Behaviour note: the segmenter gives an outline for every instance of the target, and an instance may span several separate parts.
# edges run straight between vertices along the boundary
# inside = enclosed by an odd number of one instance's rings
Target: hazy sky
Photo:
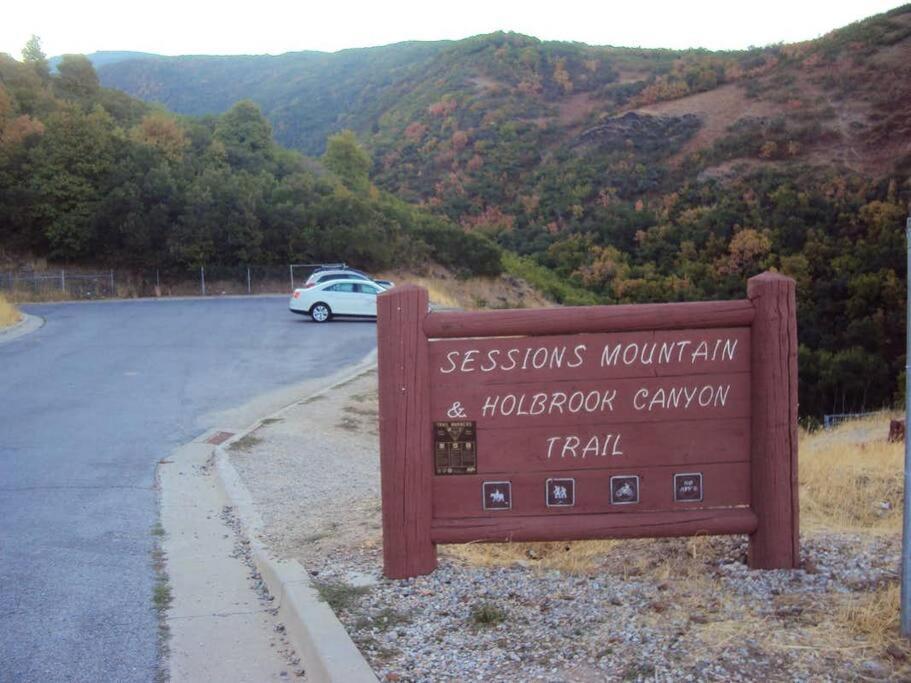
[[[601,1],[553,0],[542,4],[528,0],[455,0],[447,3],[430,0],[375,0],[368,2],[333,0],[286,2],[263,0],[239,2],[232,0],[157,0],[153,2],[94,0],[47,0],[43,2],[9,2],[0,14],[0,50],[19,58],[22,47],[32,33],[40,36],[47,55],[114,50],[135,50],[169,54],[271,54],[308,49],[330,51],[410,40],[456,39],[497,30],[511,30],[545,39],[582,41],[589,44],[652,47],[734,49],[814,38],[830,30],[899,5],[902,0],[748,0],[649,0]]]

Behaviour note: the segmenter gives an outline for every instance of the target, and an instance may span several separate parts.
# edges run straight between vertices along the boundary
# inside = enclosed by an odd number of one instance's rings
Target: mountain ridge
[[[238,107],[256,121],[254,99],[280,142],[320,155],[327,137],[341,136],[359,181],[419,207],[415,213],[385,212],[383,225],[395,230],[402,216],[413,215],[416,232],[435,219],[449,227],[434,232],[436,253],[446,253],[455,268],[477,258],[457,237],[477,238],[477,248],[499,245],[507,271],[525,278],[558,301],[568,303],[627,303],[742,298],[747,278],[771,268],[793,277],[798,285],[801,414],[809,416],[882,407],[900,395],[903,378],[905,289],[904,228],[911,188],[911,7],[906,5],[807,42],[730,52],[628,49],[546,41],[502,32],[449,43],[299,57],[130,60],[101,67],[102,82],[123,87],[183,111],[221,106]],[[324,217],[308,208],[309,194],[287,187],[289,217],[299,211],[326,240],[329,250],[352,247]],[[358,244],[358,258],[394,262],[408,256],[385,244]],[[198,127],[218,127],[212,116],[179,121],[195,141]],[[294,221],[284,220],[268,238],[279,246],[295,231]],[[219,139],[199,150],[216,159],[223,155]]]
[[[911,6],[905,5],[806,42],[730,52],[631,49],[548,42],[503,32],[471,38],[408,55],[378,48],[369,64],[355,52],[325,71],[298,68],[290,57],[287,70],[240,74],[227,61],[218,75],[200,68],[167,74],[140,62],[101,68],[101,79],[111,85],[163,93],[168,106],[183,106],[167,89],[196,103],[210,99],[223,80],[247,84],[231,92],[258,101],[282,142],[317,155],[325,135],[350,127],[372,153],[372,179],[381,187],[456,222],[467,232],[485,234],[521,257],[508,261],[559,300],[564,283],[583,288],[602,301],[627,303],[741,297],[746,278],[772,267],[798,280],[802,414],[860,411],[888,404],[900,391],[903,351],[904,218],[911,192]]]

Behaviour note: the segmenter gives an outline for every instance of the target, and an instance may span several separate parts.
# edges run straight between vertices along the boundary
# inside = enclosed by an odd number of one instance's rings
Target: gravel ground
[[[429,576],[401,582],[382,579],[375,373],[368,373],[338,389],[297,405],[279,420],[262,427],[231,451],[231,459],[252,492],[267,530],[263,538],[278,555],[300,559],[381,679],[390,681],[483,680],[606,681],[911,680],[907,649],[892,638],[874,638],[859,625],[879,617],[875,602],[896,588],[901,540],[893,535],[805,534],[802,540],[802,570],[750,572],[745,565],[746,538],[735,537],[531,544],[516,546],[451,546],[441,548],[439,569]]]

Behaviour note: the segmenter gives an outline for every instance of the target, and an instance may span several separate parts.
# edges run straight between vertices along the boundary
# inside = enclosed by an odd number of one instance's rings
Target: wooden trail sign
[[[394,579],[430,573],[436,566],[436,543],[448,543],[733,534],[750,534],[749,565],[754,568],[793,568],[798,564],[796,303],[794,281],[772,272],[749,279],[747,300],[474,312],[429,312],[427,291],[407,284],[378,296],[379,403],[385,575]]]

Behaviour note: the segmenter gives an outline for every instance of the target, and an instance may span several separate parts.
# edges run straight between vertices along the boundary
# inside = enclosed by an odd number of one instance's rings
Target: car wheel
[[[327,304],[321,302],[313,305],[310,310],[310,314],[313,320],[321,323],[330,320],[332,315],[331,310]]]

